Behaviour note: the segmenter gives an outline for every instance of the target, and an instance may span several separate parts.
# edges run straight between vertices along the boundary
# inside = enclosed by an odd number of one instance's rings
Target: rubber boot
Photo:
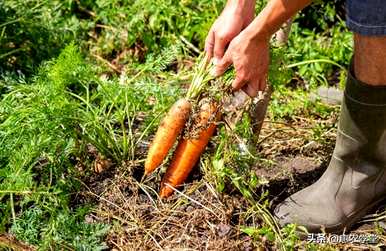
[[[370,86],[354,78],[351,70],[347,80],[338,128],[336,144],[332,158],[326,171],[316,183],[292,195],[276,207],[275,215],[280,225],[283,226],[289,223],[294,223],[306,227],[309,232],[313,233],[322,231],[336,233],[347,230],[370,210],[376,204],[386,197],[386,86]]]

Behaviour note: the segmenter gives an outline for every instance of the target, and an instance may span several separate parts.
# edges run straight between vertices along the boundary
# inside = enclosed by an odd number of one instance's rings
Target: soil
[[[97,203],[97,209],[86,218],[90,222],[102,222],[110,224],[112,227],[106,239],[106,243],[111,250],[277,250],[276,245],[265,238],[259,237],[255,240],[240,231],[240,226],[259,226],[259,219],[248,212],[249,204],[239,193],[218,193],[210,182],[200,175],[196,173],[191,176],[182,193],[175,194],[170,199],[162,201],[157,198],[157,192],[163,170],[143,180],[141,163],[135,162],[129,162],[120,167],[111,167],[85,182],[85,188],[77,197],[82,203],[87,202]],[[327,167],[334,146],[336,129],[337,113],[326,119],[295,117],[282,123],[266,121],[263,126],[257,146],[261,159],[255,166],[251,167],[258,175],[264,181],[256,193],[268,192],[271,208],[291,194],[311,184],[317,180]],[[374,233],[374,223],[370,222],[356,224],[354,232],[360,233]],[[323,125],[329,129],[317,137],[312,129],[316,124]],[[356,250],[362,247],[350,245],[332,247]],[[384,212],[384,208],[379,208],[371,213]],[[381,226],[386,226],[385,222],[381,220],[376,223]],[[301,242],[297,248],[301,248],[306,242]]]

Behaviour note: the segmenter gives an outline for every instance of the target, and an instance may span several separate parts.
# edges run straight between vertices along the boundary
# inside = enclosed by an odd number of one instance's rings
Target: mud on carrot
[[[169,196],[173,193],[173,189],[166,185],[167,184],[175,188],[182,184],[184,182],[204,151],[210,139],[214,133],[216,128],[216,122],[220,119],[220,114],[217,103],[212,101],[203,104],[200,108],[199,114],[193,122],[193,127],[198,129],[197,137],[187,138],[181,138],[179,143],[174,153],[171,163],[164,176],[161,183],[160,196],[164,198]]]
[[[157,168],[161,164],[168,154],[169,151],[173,146],[177,138],[183,129],[187,120],[189,117],[191,109],[191,103],[186,99],[184,98],[177,101],[171,108],[167,114],[163,119],[150,146],[145,164],[145,175],[147,175]]]

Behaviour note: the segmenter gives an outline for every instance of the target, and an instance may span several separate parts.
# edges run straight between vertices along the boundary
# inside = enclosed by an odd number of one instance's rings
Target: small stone
[[[223,237],[227,235],[228,235],[228,234],[231,230],[231,226],[230,226],[227,224],[225,224],[221,223],[217,225],[217,232],[219,237]]]
[[[316,91],[316,93],[312,93],[310,96],[311,101],[315,101],[319,99],[320,99],[321,102],[330,105],[340,105],[343,99],[343,91],[336,88],[331,87],[327,87],[321,86],[323,87],[319,87]]]
[[[191,212],[195,210],[195,208],[194,207],[189,205],[186,209],[186,212]]]

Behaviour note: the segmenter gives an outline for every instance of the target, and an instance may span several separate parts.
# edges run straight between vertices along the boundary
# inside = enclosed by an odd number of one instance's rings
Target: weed
[[[108,247],[102,241],[109,228],[107,225],[97,223],[95,224],[90,224],[83,221],[90,208],[78,208],[75,212],[64,209],[59,211],[55,210],[49,211],[45,208],[43,209],[39,207],[31,207],[16,219],[10,230],[18,239],[23,240],[34,245],[39,245],[43,249],[64,249],[87,250],[103,250]],[[47,218],[51,219],[47,222]]]
[[[19,1],[10,1],[6,0],[0,2],[0,72],[9,71],[17,71],[26,74],[32,74],[42,61],[56,57],[64,46],[75,39],[86,39],[86,23],[76,18],[72,12],[72,1],[41,1],[37,0]]]
[[[307,89],[315,88],[316,86],[325,85],[338,85],[345,80],[344,68],[342,71],[342,66],[347,67],[351,58],[352,52],[352,36],[344,26],[343,21],[339,21],[337,25],[327,30],[323,33],[317,33],[314,31],[300,28],[296,22],[293,24],[291,33],[289,39],[288,56],[290,59],[286,64],[296,63],[295,73],[305,82]],[[333,74],[340,71],[338,80],[329,80]]]
[[[64,245],[72,248],[81,247],[89,243],[88,248],[97,247],[99,238],[105,233],[106,227],[85,223],[83,218],[88,211],[86,207],[70,208],[71,194],[76,193],[81,185],[77,179],[85,174],[79,173],[74,167],[78,160],[87,158],[86,144],[94,146],[100,155],[111,159],[117,164],[132,160],[138,160],[137,151],[145,141],[145,137],[153,128],[153,123],[169,104],[173,102],[179,94],[178,86],[165,88],[166,83],[160,85],[147,74],[151,72],[159,73],[166,63],[149,59],[149,65],[142,66],[146,75],[138,74],[131,79],[124,76],[113,80],[97,78],[97,74],[82,57],[77,47],[72,44],[65,48],[58,58],[42,65],[37,76],[29,83],[21,81],[8,86],[0,105],[0,141],[3,146],[0,150],[1,176],[0,194],[2,221],[1,229],[6,229],[10,224],[12,232],[22,239],[46,249]],[[173,56],[167,51],[169,57]]]

